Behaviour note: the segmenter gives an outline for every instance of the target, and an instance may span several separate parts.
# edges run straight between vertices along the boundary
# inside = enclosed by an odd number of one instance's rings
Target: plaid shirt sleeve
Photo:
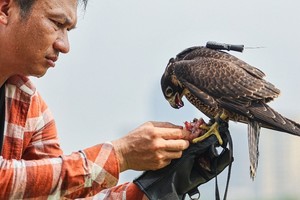
[[[18,77],[13,78],[6,83],[6,108],[4,134],[4,141],[0,159],[0,199],[72,199],[89,197],[92,199],[146,199],[143,193],[132,183],[128,183],[116,186],[119,176],[119,164],[116,158],[115,152],[111,143],[105,143],[96,145],[78,152],[75,152],[70,155],[63,155],[58,143],[56,128],[52,115],[41,97],[34,89],[30,81],[25,77]]]

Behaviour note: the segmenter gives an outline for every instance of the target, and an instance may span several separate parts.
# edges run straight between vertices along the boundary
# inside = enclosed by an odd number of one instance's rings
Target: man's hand
[[[185,130],[182,126],[178,126],[167,122],[147,122],[136,129],[132,131],[124,137],[119,139],[112,142],[116,152],[119,162],[121,172],[128,169],[139,170],[155,170],[164,167],[170,163],[172,159],[180,158],[182,155],[182,151],[188,148],[190,141],[186,140],[191,138],[189,131]]]

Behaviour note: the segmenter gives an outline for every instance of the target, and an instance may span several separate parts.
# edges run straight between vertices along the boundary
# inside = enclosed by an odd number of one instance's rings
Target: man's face
[[[69,50],[68,31],[76,26],[77,18],[77,0],[51,0],[47,1],[43,0],[37,0],[34,4],[26,19],[21,19],[19,9],[17,5],[12,4],[9,14],[8,23],[5,30],[6,39],[4,41],[7,47],[5,51],[6,53],[5,59],[8,66],[15,74],[21,74],[27,76],[31,75],[32,76],[40,77],[44,75],[49,67],[55,67],[55,62],[58,58],[59,53],[67,53]]]

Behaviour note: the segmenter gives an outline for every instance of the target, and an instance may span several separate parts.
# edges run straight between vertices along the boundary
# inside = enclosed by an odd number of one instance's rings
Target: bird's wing
[[[208,57],[201,57],[191,60],[183,60],[175,62],[175,74],[178,80],[183,83],[188,83],[210,96],[221,101],[229,101],[247,105],[251,104],[252,101],[258,101],[256,100],[267,102],[275,98],[279,95],[279,90],[275,86],[261,78],[254,76],[246,70],[235,63],[225,60]]]
[[[178,54],[177,53],[176,59],[177,61],[184,60],[194,60],[194,59],[206,57],[207,58],[214,58],[214,59],[227,61],[235,64],[239,66],[245,70],[250,74],[256,77],[261,78],[265,77],[265,74],[259,69],[250,65],[234,56],[223,51],[220,51],[211,49],[201,46],[194,46],[196,47],[191,47],[184,50]]]

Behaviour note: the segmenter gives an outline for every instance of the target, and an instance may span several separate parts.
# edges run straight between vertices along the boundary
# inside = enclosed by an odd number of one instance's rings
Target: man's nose
[[[61,34],[60,35],[55,41],[53,47],[54,49],[62,53],[68,53],[70,49],[70,47],[68,38],[68,34],[69,33],[65,32]]]

